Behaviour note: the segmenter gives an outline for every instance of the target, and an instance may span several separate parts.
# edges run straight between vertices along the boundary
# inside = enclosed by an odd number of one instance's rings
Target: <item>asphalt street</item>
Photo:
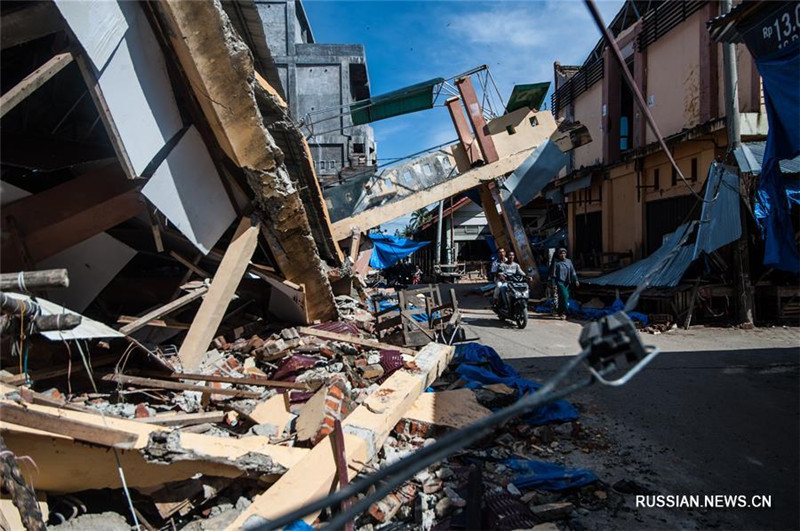
[[[645,342],[657,344],[665,351],[646,369],[624,387],[612,388],[596,385],[571,397],[581,413],[581,424],[602,434],[609,441],[608,448],[585,453],[578,451],[563,456],[565,463],[592,468],[609,486],[622,479],[635,480],[658,494],[693,495],[746,495],[749,504],[752,495],[770,495],[771,508],[635,508],[634,496],[625,496],[625,511],[586,513],[579,521],[587,528],[655,528],[800,529],[800,339],[800,330],[793,328],[743,330],[694,327],[688,331],[678,330],[658,336],[643,335]],[[544,382],[577,348],[577,337],[583,323],[557,321],[532,314],[528,329],[517,330],[485,312],[485,299],[461,293],[458,300],[464,308],[467,333],[492,347],[527,378]]]

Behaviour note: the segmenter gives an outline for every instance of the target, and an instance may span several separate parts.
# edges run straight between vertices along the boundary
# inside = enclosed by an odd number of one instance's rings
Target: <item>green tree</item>
[[[431,216],[431,212],[425,208],[421,208],[414,211],[411,215],[411,226],[415,229],[419,228],[423,225],[428,222]]]

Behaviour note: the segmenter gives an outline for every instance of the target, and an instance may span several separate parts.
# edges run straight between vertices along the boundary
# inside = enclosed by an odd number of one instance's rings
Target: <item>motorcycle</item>
[[[501,294],[498,304],[493,307],[494,311],[501,320],[506,319],[515,322],[519,329],[523,329],[527,326],[528,313],[529,286],[524,275],[517,274],[509,275],[504,275],[500,274],[498,277],[498,282],[504,281],[506,286],[505,295]]]

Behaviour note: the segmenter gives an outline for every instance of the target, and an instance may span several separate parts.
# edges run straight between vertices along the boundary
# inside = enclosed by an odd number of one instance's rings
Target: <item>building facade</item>
[[[693,191],[700,193],[713,160],[732,162],[726,128],[722,48],[711,40],[705,23],[719,14],[718,2],[686,1],[655,3],[628,1],[610,26],[633,77],[688,183],[684,183],[675,172],[642,115],[611,51],[601,41],[580,68],[555,66],[556,88],[551,106],[556,117],[579,121],[587,126],[594,141],[573,151],[567,171],[554,183],[563,190],[568,209],[570,251],[585,268],[598,266],[591,257],[604,253],[626,253],[635,261],[651,254],[662,244],[662,239],[687,219],[696,219],[700,212]],[[767,130],[759,75],[745,46],[737,46],[739,108],[742,140],[762,139]]]
[[[348,108],[354,102],[368,99],[370,95],[366,58],[363,45],[353,44],[324,44],[316,43],[301,0],[256,0],[255,4],[263,24],[268,46],[279,75],[283,95],[295,120],[303,124],[319,178],[322,186],[338,184],[342,177],[371,171],[377,164],[377,150],[372,128],[367,125],[354,126]]]

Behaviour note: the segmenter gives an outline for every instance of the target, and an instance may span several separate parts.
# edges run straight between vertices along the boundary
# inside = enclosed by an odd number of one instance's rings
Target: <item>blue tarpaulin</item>
[[[571,468],[547,462],[514,458],[499,461],[511,470],[513,475],[512,482],[515,486],[521,489],[534,488],[547,491],[559,491],[582,486],[598,481],[598,477],[590,470],[577,468]]]
[[[568,302],[567,313],[580,319],[593,321],[601,318],[601,317],[615,313],[624,309],[624,304],[620,299],[616,299],[612,305],[608,307],[600,309],[594,308],[584,308],[577,300],[571,299]],[[640,322],[645,327],[648,322],[648,316],[639,312],[631,311],[626,313],[632,320]],[[552,301],[549,300],[535,307],[535,311],[541,313],[548,313],[552,311]]]
[[[794,158],[800,154],[800,79],[800,41],[796,41],[769,55],[755,58],[758,70],[762,77],[764,96],[769,128],[759,184],[758,193],[771,208],[761,222],[765,243],[764,264],[780,270],[795,272],[800,271],[800,262],[788,205],[786,187],[779,166],[779,160]]]
[[[488,346],[477,343],[464,343],[456,346],[454,362],[457,366],[456,371],[460,378],[467,382],[466,388],[475,389],[491,384],[502,383],[518,391],[518,398],[526,394],[534,392],[540,388],[541,384],[522,378],[514,368],[503,362],[495,350]],[[564,400],[560,400],[544,406],[523,417],[528,424],[535,425],[541,425],[556,422],[564,422],[574,420],[578,418],[577,410],[568,402]]]
[[[426,241],[422,242],[392,236],[377,234],[370,234],[369,236],[374,245],[373,251],[370,259],[369,266],[376,269],[384,269],[390,267],[402,259],[410,255],[414,252],[430,243]]]

